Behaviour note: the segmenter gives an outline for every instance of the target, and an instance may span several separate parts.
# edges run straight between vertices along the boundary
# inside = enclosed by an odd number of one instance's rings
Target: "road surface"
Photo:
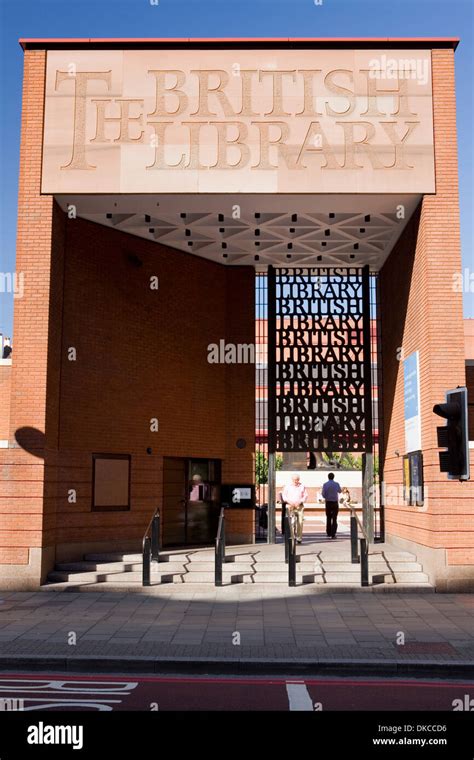
[[[21,709],[25,711],[87,710],[92,711],[259,711],[263,710],[282,711],[374,711],[433,711],[474,710],[474,681],[463,680],[455,681],[372,678],[356,679],[352,678],[252,677],[137,676],[31,674],[2,674],[0,678],[0,710]]]

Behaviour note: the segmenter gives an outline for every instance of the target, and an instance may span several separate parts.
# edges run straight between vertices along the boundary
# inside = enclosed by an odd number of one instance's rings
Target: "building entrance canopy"
[[[280,266],[370,266],[371,271],[379,271],[421,199],[420,195],[362,194],[319,195],[277,194],[191,194],[125,195],[62,194],[55,197],[67,215],[85,219],[227,265],[252,265],[259,271],[265,271],[268,265]]]

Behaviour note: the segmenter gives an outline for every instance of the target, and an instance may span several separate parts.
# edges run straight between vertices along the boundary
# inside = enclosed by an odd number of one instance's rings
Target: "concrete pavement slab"
[[[34,592],[3,595],[9,606],[0,605],[0,668],[11,668],[13,662],[47,664],[55,655],[71,669],[86,661],[111,670],[117,657],[124,663],[149,654],[153,661],[141,660],[153,669],[161,659],[190,667],[210,659],[213,663],[228,660],[242,668],[261,660],[267,663],[299,662],[306,667],[315,667],[318,663],[331,662],[333,667],[373,668],[376,662],[395,667],[430,667],[474,669],[474,634],[470,616],[473,605],[462,595],[430,596],[429,600],[421,594],[392,594],[389,600],[352,593],[322,595],[303,589],[294,597],[289,589],[279,598],[264,598],[269,589],[234,589],[230,597],[227,589],[215,589],[210,602],[196,587],[191,594],[169,596],[169,589],[142,596],[138,605],[124,593],[107,595],[107,605],[103,593],[85,595],[68,593],[61,596],[61,604],[37,603]],[[406,641],[426,645],[423,653],[415,653],[393,645],[399,630],[405,633]],[[453,653],[430,652],[429,644],[451,643]],[[77,644],[70,647],[66,641],[71,630],[77,633]],[[232,645],[232,635],[237,630],[241,636],[241,646]],[[46,596],[43,590],[35,594],[44,600]],[[27,610],[28,622],[22,617]]]

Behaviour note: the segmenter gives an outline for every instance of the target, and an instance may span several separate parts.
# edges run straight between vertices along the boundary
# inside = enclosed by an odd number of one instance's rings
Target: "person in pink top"
[[[296,541],[301,544],[303,531],[304,509],[304,505],[308,497],[307,491],[304,485],[301,483],[299,474],[292,475],[292,484],[285,486],[282,493],[283,499],[287,506],[289,513],[294,513],[296,520]]]

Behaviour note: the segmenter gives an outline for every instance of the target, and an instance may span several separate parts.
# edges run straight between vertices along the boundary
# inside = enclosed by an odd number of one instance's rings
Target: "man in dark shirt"
[[[335,539],[338,525],[337,522],[337,517],[339,509],[339,495],[341,492],[340,484],[334,480],[334,473],[328,473],[328,479],[322,488],[322,496],[325,501],[326,517],[326,528],[327,536],[332,539]]]

